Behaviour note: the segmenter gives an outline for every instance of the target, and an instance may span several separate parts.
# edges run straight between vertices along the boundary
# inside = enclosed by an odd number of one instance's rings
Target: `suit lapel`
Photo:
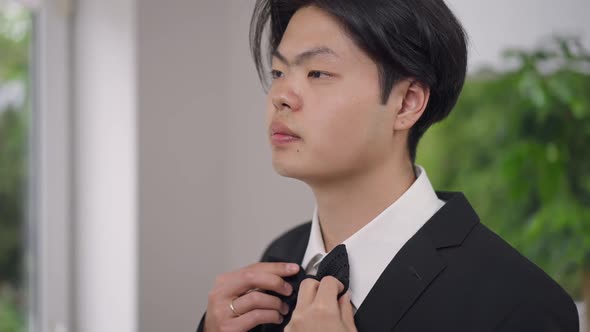
[[[437,192],[439,198],[448,201],[400,250],[383,272],[355,314],[355,323],[359,331],[391,331],[420,296],[445,268],[446,264],[437,251],[447,248],[460,245],[479,219],[465,198],[461,193],[449,193]]]
[[[273,247],[262,257],[262,261],[279,262],[287,262],[301,264],[308,244],[311,228],[311,222],[307,222],[297,229],[297,233],[287,238],[281,239],[284,241],[280,241],[280,245]]]
[[[446,266],[443,260],[439,257],[431,243],[423,236],[417,236],[410,239],[386,268],[369,293],[355,315],[355,323],[359,331],[390,331],[429,284]]]

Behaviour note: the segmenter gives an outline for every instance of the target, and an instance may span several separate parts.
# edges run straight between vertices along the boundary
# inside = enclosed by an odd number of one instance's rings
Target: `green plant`
[[[26,170],[27,120],[27,104],[17,105],[0,105],[0,159],[0,287],[6,282],[17,288],[22,280],[23,233]],[[0,8],[0,79],[0,89],[13,84],[25,86],[28,79],[29,52],[31,24],[30,14],[20,6],[13,4],[3,4]]]
[[[7,332],[24,331],[24,314],[17,309],[23,301],[22,290],[23,279],[24,241],[25,192],[27,173],[26,152],[27,144],[28,104],[24,103],[12,102],[8,103],[4,100],[0,107],[0,332]],[[7,87],[25,87],[28,83],[29,51],[31,28],[31,16],[20,4],[0,2],[0,92]]]
[[[26,136],[24,113],[9,109],[0,112],[0,272],[0,287],[4,283],[9,283],[14,287],[20,284],[22,277],[23,237],[24,205],[24,193],[26,170],[25,158]]]
[[[518,67],[505,72],[486,70],[469,77],[457,105],[449,118],[431,129],[424,137],[419,150],[418,163],[425,165],[437,189],[464,191],[485,223],[547,272],[576,298],[582,297],[581,281],[585,271],[590,271],[590,73],[590,55],[576,38],[555,38],[541,47],[530,51],[510,50],[505,53],[507,57],[518,60]]]
[[[1,296],[0,299],[0,332],[12,332],[23,331],[25,330],[25,326],[22,313],[19,312],[9,301],[5,301]]]

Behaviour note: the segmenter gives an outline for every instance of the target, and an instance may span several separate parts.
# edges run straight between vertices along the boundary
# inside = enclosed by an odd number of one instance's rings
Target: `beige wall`
[[[225,19],[225,5],[223,1],[167,1],[165,6],[161,1],[138,1],[138,40],[139,148],[139,331],[189,331],[194,328],[213,274],[226,267],[225,258],[229,252],[225,235],[227,231],[224,204],[226,135],[219,130],[227,120],[229,91],[224,85],[225,71],[222,60],[227,57],[224,37],[227,33],[226,24],[218,24]]]
[[[162,7],[161,1],[139,1],[138,17],[139,169],[139,301],[140,331],[189,331],[194,328],[206,306],[207,293],[217,274],[257,260],[265,244],[280,231],[310,216],[310,198],[303,186],[276,176],[271,168],[264,127],[264,93],[258,82],[249,54],[247,40],[248,13],[252,10],[253,1],[173,1]]]

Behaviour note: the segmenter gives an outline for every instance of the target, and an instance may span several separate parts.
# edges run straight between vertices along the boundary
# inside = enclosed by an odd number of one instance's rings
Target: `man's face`
[[[294,14],[272,59],[273,81],[267,97],[267,122],[272,150],[273,166],[279,174],[308,182],[323,182],[361,174],[380,164],[393,154],[393,131],[396,114],[392,103],[401,103],[401,97],[392,92],[387,105],[381,105],[378,67],[346,34],[336,19],[316,7],[310,6],[301,9]],[[295,138],[280,133],[286,133],[299,137]]]

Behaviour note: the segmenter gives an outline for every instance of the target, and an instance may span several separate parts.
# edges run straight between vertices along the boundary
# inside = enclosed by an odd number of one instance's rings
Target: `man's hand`
[[[272,323],[279,324],[290,308],[277,297],[265,293],[258,290],[270,290],[285,295],[290,295],[293,290],[291,286],[281,278],[296,274],[299,268],[298,264],[276,263],[257,263],[241,269],[218,276],[214,286],[209,295],[204,330],[206,332],[220,332],[224,331],[239,332],[245,332],[258,325]],[[233,313],[230,303],[237,313]]]
[[[311,278],[305,279],[301,284],[298,295],[297,303],[289,323],[285,328],[284,332],[358,332],[354,323],[353,310],[348,293],[343,295],[340,299],[337,298],[339,293],[344,289],[344,285],[334,277],[330,276],[326,276],[319,282]]]

